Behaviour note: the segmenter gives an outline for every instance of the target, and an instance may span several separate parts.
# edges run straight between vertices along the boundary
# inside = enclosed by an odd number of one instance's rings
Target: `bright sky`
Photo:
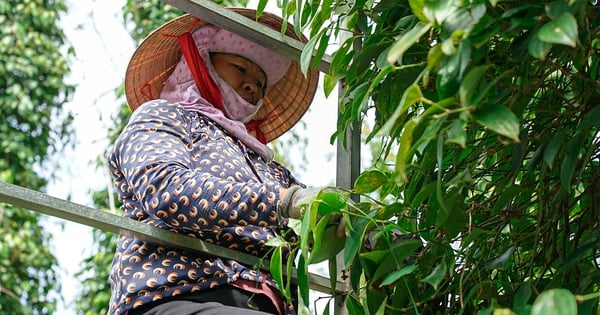
[[[75,116],[76,140],[75,149],[65,153],[61,168],[54,173],[58,180],[48,187],[47,194],[81,204],[91,206],[91,191],[102,189],[110,184],[107,174],[96,168],[96,157],[101,154],[108,143],[105,137],[110,117],[121,102],[116,100],[113,91],[121,84],[128,60],[135,49],[135,45],[122,25],[121,12],[123,1],[66,0],[70,11],[62,18],[61,23],[69,42],[75,47],[76,56],[71,64],[72,74],[68,79],[68,83],[76,85],[77,89],[71,102],[67,106]],[[311,137],[307,153],[308,161],[300,161],[297,154],[291,153],[293,163],[304,164],[307,172],[296,173],[297,177],[309,186],[323,186],[332,183],[335,177],[335,146],[329,145],[329,138],[335,129],[336,118],[335,101],[327,100],[319,90],[310,112],[302,119],[307,122],[309,131],[316,136]],[[58,219],[52,219],[48,226],[53,234],[52,246],[60,264],[60,280],[62,284],[62,299],[57,314],[75,315],[74,296],[82,289],[79,282],[73,274],[81,269],[82,259],[89,256],[92,244],[91,235],[92,229],[86,226]],[[249,8],[255,8],[257,1],[251,1]],[[266,9],[277,14],[279,9]]]

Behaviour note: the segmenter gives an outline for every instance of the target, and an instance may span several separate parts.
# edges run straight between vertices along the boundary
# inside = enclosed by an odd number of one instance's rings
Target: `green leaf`
[[[329,74],[325,74],[323,78],[323,88],[325,95],[325,96],[329,96],[335,87],[337,87],[338,83],[338,79],[337,79],[333,76]]]
[[[333,275],[329,277],[329,282],[330,288],[336,288],[338,277],[338,260],[336,259],[330,259],[328,262],[328,267],[329,275]]]
[[[534,36],[529,39],[528,46],[528,52],[534,57],[539,59],[544,60],[550,51],[552,47],[552,45],[548,43],[542,41],[536,36]]]
[[[297,11],[297,2],[294,0],[289,0],[284,1],[287,3],[285,7],[284,5],[284,9],[283,20],[285,21],[289,20],[288,18],[289,16],[293,16]],[[286,28],[286,23],[283,23],[282,27],[283,29],[281,34],[285,34]],[[297,20],[293,23],[296,24]]]
[[[567,148],[567,150],[563,160],[562,160],[560,172],[560,181],[563,189],[567,190],[571,187],[571,182],[577,166],[577,161],[579,154],[584,142],[585,138],[584,134],[580,133],[572,138]]]
[[[444,150],[444,138],[438,135],[436,143],[436,148],[435,152],[437,165],[436,192],[436,197],[435,201],[439,204],[439,206],[435,219],[435,226],[439,228],[445,223],[450,213],[450,212],[446,205],[444,193],[444,183],[442,179],[442,175]],[[432,210],[438,208],[434,206],[432,207],[430,206]],[[431,211],[433,215],[436,212]]]
[[[373,216],[374,219],[379,220],[387,220],[391,218],[392,216],[399,215],[401,212],[403,208],[403,204],[401,203],[396,202],[384,206],[379,209]]]
[[[318,203],[312,202],[302,217],[302,222],[301,231],[300,235],[304,236],[300,238],[300,247],[302,255],[308,255],[309,251],[310,252],[312,236],[312,232],[317,223],[318,211]]]
[[[457,48],[453,39],[452,38],[448,38],[444,40],[441,45],[441,49],[444,54],[449,56],[453,55],[457,52]]]
[[[294,22],[295,28],[299,29],[297,30],[299,31],[295,34],[299,34],[303,28],[305,28],[309,23],[309,22],[314,15],[313,7],[312,3],[308,2],[304,4],[302,4],[301,0],[297,0],[298,2],[297,6],[300,8],[299,12],[296,14],[295,21],[297,20],[299,23]]]
[[[560,15],[571,10],[571,5],[576,1],[572,0],[567,0],[569,1],[550,1],[544,5],[544,10],[546,14],[550,19],[554,20],[560,17]]]
[[[373,92],[381,83],[387,76],[394,69],[390,66],[383,69],[376,75],[376,77],[369,82],[364,82],[364,84],[359,85],[355,90],[350,93],[352,99],[351,110],[351,119],[357,119],[363,111],[366,111],[369,98],[372,96]]]
[[[423,204],[425,200],[429,199],[435,193],[436,189],[436,182],[431,182],[426,185],[422,186],[421,186],[419,191],[417,192],[410,205],[411,207],[416,208]]]
[[[484,308],[479,311],[478,311],[476,315],[492,315],[494,311],[495,307],[495,305],[489,305],[488,307]]]
[[[315,238],[314,248],[311,252],[309,264],[314,264],[319,263],[328,259],[335,259],[336,255],[344,248],[345,243],[344,239],[340,239],[337,235],[337,224],[333,224],[323,230],[316,228],[320,231],[314,231],[314,240]],[[321,221],[327,222],[329,219],[329,217],[324,217]]]
[[[459,9],[459,3],[456,1],[444,0],[439,1],[426,1],[423,10],[424,15],[426,16],[429,21],[434,21],[440,25],[448,18],[452,16],[457,9]]]
[[[503,189],[502,193],[497,200],[493,206],[492,210],[492,214],[496,215],[500,211],[504,210],[506,206],[510,204],[514,198],[518,196],[523,193],[523,188],[518,185],[509,185]]]
[[[299,304],[298,306],[298,310],[297,314],[300,315],[312,315],[312,313],[309,307],[303,304]]]
[[[361,262],[359,257],[355,255],[355,258],[352,263],[352,268],[350,268],[350,275],[349,279],[350,287],[356,292],[358,292],[360,287],[364,284],[364,270]],[[335,287],[332,284],[331,287]],[[334,274],[332,273],[330,272],[330,274]]]
[[[500,105],[489,105],[484,107],[476,109],[472,114],[472,117],[480,124],[499,134],[506,136],[519,143],[520,124],[518,119],[514,113],[505,107]]]
[[[275,247],[283,246],[281,245],[288,243],[280,236],[278,236],[268,239],[265,245]]]
[[[574,295],[568,289],[552,289],[542,292],[535,300],[531,309],[531,315],[577,315],[577,303]]]
[[[389,51],[387,56],[387,60],[390,64],[394,64],[398,62],[402,63],[401,60],[404,53],[426,33],[429,31],[432,25],[431,23],[427,23],[419,22],[411,29],[398,38],[396,42]]]
[[[600,105],[597,105],[589,111],[586,115],[581,125],[581,128],[584,129],[595,127],[596,128],[600,128]]]
[[[409,4],[412,11],[421,21],[426,22],[428,21],[423,12],[424,6],[424,0],[409,0]]]
[[[486,268],[491,269],[493,269],[502,268],[512,256],[513,253],[515,249],[515,246],[511,246],[501,254],[497,257],[486,264]]]
[[[298,260],[297,274],[298,288],[299,293],[302,300],[305,306],[309,306],[310,301],[309,296],[309,284],[308,265],[305,260],[303,255],[299,255]]]
[[[523,308],[527,305],[532,293],[531,285],[527,282],[522,284],[518,290],[515,295],[515,299],[513,301],[513,308],[517,309],[519,308]]]
[[[262,14],[263,12],[266,7],[268,0],[259,0],[256,11],[257,11],[257,16],[263,15]]]
[[[560,132],[550,140],[547,144],[544,150],[544,161],[551,170],[553,168],[554,160],[556,156],[564,142],[565,134],[564,132]]]
[[[489,65],[484,65],[473,68],[465,77],[462,81],[461,85],[459,89],[459,98],[461,103],[463,107],[468,107],[478,105],[473,103],[474,98],[475,99],[474,95],[477,91],[478,86],[480,86],[483,81],[482,77],[483,78],[486,72],[489,68]],[[476,99],[481,99],[481,97],[477,97]]]
[[[382,315],[386,314],[386,309],[388,298],[389,297],[385,297],[381,302],[379,306],[374,314],[375,315]]]
[[[330,20],[332,11],[335,6],[334,4],[334,0],[322,0],[321,3],[320,9],[318,13],[318,15],[313,21],[310,26],[311,31],[312,30],[319,30],[325,21],[326,21]]]
[[[436,290],[439,285],[444,279],[446,275],[447,269],[446,263],[442,259],[441,263],[436,266],[429,275],[425,277],[422,281],[431,285]]]
[[[499,307],[497,307],[493,309],[493,315],[516,315],[511,309],[507,308]]]
[[[372,169],[364,172],[360,174],[358,178],[356,179],[355,184],[353,189],[355,193],[361,194],[370,193],[374,191],[383,185],[388,179],[387,175],[383,171],[376,169]]]
[[[450,129],[448,131],[448,142],[456,143],[462,147],[466,147],[466,140],[467,136],[466,129],[466,121],[463,121],[465,120],[459,118],[454,121],[451,125]]]
[[[315,226],[311,231],[312,239],[312,248],[310,251],[311,255],[316,252],[318,252],[322,245],[326,245],[330,243],[330,239],[325,238],[324,234],[327,228],[328,222],[330,215],[327,215],[319,219],[319,220]],[[309,264],[312,263],[312,258],[306,260]]]
[[[416,265],[409,265],[404,267],[399,270],[393,272],[389,275],[381,282],[380,286],[382,287],[391,284],[395,282],[402,277],[411,273],[418,268],[417,267]]]
[[[322,215],[337,212],[346,207],[348,198],[347,194],[337,191],[333,191],[321,190],[316,196],[314,201],[317,205],[317,214]]]
[[[320,40],[315,53],[313,57],[313,61],[312,66],[315,68],[317,68],[320,62],[325,54],[327,48],[329,47],[330,35],[325,29],[323,33],[319,33],[320,39]]]
[[[445,59],[445,55],[444,55],[441,47],[441,43],[433,47],[428,51],[427,58],[427,69],[430,70],[436,69]]]
[[[541,41],[552,44],[559,44],[576,47],[577,43],[578,31],[576,19],[574,17],[570,12],[564,12],[556,19],[547,23],[540,28],[537,35]]]
[[[365,234],[367,225],[371,221],[368,219],[363,217],[359,217],[354,223],[349,231],[348,237],[346,239],[344,250],[344,262],[347,267],[352,261],[357,254],[363,243],[363,238]]]
[[[439,64],[438,76],[436,80],[437,90],[439,97],[443,99],[454,95],[458,90],[463,79],[464,72],[471,61],[472,45],[467,39],[459,44],[455,53],[441,61]]]
[[[338,80],[346,77],[348,69],[348,65],[352,60],[356,52],[352,49],[353,47],[353,42],[351,39],[347,39],[332,55],[332,58],[330,66],[329,71],[325,77],[324,88],[324,93],[328,97],[337,85]]]
[[[302,231],[302,221],[298,219],[289,218],[288,221],[288,227],[289,227],[293,230],[295,234],[300,235],[301,235]]]
[[[346,307],[349,313],[349,315],[365,315],[365,311],[361,303],[354,296],[350,295],[346,298]]]
[[[445,110],[452,105],[456,105],[457,103],[456,98],[454,97],[449,97],[431,104],[420,116],[421,121],[422,121],[427,117],[439,112]]]
[[[400,241],[390,249],[369,252],[361,254],[361,258],[371,261],[377,268],[373,276],[373,280],[376,281],[388,275],[392,270],[396,270],[400,265],[405,263],[405,259],[414,253],[423,243],[417,239],[406,239]]]
[[[273,252],[272,257],[271,255],[269,270],[273,278],[277,284],[280,289],[280,292],[288,299],[288,292],[286,292],[283,279],[283,265],[281,247],[276,247]]]
[[[396,123],[396,120],[407,111],[410,106],[414,104],[423,99],[423,95],[420,88],[417,84],[413,84],[404,91],[399,105],[388,121],[384,125],[381,129],[379,133],[380,135],[385,134],[389,134],[392,129]]]
[[[302,75],[303,74],[306,76],[308,72],[308,68],[310,67],[312,57],[315,50],[315,47],[320,38],[320,36],[313,36],[306,44],[301,53],[300,62]]]
[[[460,232],[464,230],[465,226],[467,223],[467,217],[465,213],[464,204],[463,206],[462,201],[456,193],[448,194],[447,200],[445,200],[445,205],[448,210],[449,214],[445,219],[443,226],[441,227],[449,238],[453,238],[457,236]],[[447,210],[441,209],[439,212],[444,212]]]
[[[401,137],[396,159],[396,163],[395,170],[398,175],[395,180],[397,184],[402,184],[406,182],[406,165],[410,156],[409,157],[409,152],[411,152],[412,138],[413,131],[416,124],[416,120],[409,120],[405,125]]]

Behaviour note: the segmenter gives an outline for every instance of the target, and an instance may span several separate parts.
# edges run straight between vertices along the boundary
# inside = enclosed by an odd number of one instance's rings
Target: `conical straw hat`
[[[192,32],[208,23],[198,19],[188,13],[166,23],[150,34],[139,46],[134,53],[127,68],[125,76],[125,92],[128,104],[132,111],[142,104],[158,97],[165,82],[181,58],[181,53],[176,36],[189,31]],[[291,66],[283,78],[270,87],[263,105],[254,119],[266,119],[260,126],[269,143],[286,132],[296,124],[306,112],[315,94],[318,81],[318,71],[310,69],[306,77],[301,73],[299,62],[292,60]],[[259,17],[258,22],[279,31],[283,22],[281,18],[273,14],[265,12]],[[237,8],[230,9],[250,19],[256,19],[256,11],[251,9]],[[286,35],[296,39],[292,26],[288,24]],[[300,41],[306,42],[304,35]]]

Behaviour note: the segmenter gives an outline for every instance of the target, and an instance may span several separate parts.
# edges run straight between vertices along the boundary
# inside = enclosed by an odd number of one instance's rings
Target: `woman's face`
[[[211,56],[212,63],[214,68],[224,81],[230,85],[238,94],[248,102],[255,105],[264,97],[264,90],[266,83],[266,75],[260,67],[251,61],[243,57],[234,54],[224,53],[213,53]]]

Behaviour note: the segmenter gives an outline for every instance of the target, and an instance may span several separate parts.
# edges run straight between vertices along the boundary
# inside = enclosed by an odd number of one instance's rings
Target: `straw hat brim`
[[[125,92],[128,104],[132,111],[142,104],[146,102],[159,97],[162,87],[180,59],[181,53],[176,36],[189,31],[194,31],[209,23],[197,19],[188,13],[166,23],[150,34],[139,46],[134,53],[128,65],[125,76]],[[263,105],[254,119],[264,119],[261,128],[268,142],[274,140],[294,126],[306,112],[312,101],[316,91],[318,80],[318,71],[310,68],[306,77],[302,73],[298,61],[292,60],[291,66],[282,79],[270,87]],[[279,31],[283,22],[281,18],[273,14],[264,12],[257,21]],[[232,8],[232,10],[250,19],[256,20],[256,10],[241,8]],[[288,25],[286,35],[297,39],[293,31],[293,26]],[[306,38],[302,36],[301,41],[306,42]]]

